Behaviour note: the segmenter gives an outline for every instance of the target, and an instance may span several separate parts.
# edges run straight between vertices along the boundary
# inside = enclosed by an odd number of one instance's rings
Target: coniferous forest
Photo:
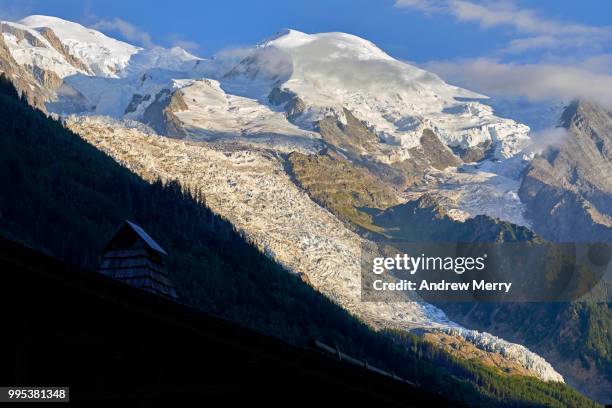
[[[205,198],[198,192],[183,191],[177,183],[146,182],[65,128],[61,123],[30,107],[4,76],[0,81],[0,227],[2,236],[78,265],[93,269],[97,265],[100,250],[126,219],[132,220],[147,230],[168,251],[167,268],[183,303],[295,344],[306,346],[314,338],[336,346],[346,353],[388,370],[452,399],[480,406],[593,406],[592,402],[564,384],[543,382],[530,377],[510,376],[477,362],[457,358],[408,333],[387,332],[376,333],[328,299],[269,259],[237,233],[229,223],[212,213],[204,204]]]

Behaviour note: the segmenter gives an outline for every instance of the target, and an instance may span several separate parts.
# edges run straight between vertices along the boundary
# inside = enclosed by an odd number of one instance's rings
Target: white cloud
[[[90,27],[97,30],[107,30],[117,32],[119,33],[129,41],[131,41],[148,48],[154,47],[155,45],[152,40],[150,34],[142,30],[130,23],[120,18],[115,18],[111,19],[106,19],[100,20]]]
[[[564,139],[569,135],[565,128],[557,126],[558,127],[551,127],[543,129],[542,130],[530,133],[531,143],[525,151],[539,154],[551,147],[556,147],[560,146]]]
[[[426,68],[459,85],[487,94],[506,97],[526,97],[532,100],[548,100],[565,101],[577,98],[589,99],[612,107],[612,55],[605,53],[612,43],[612,27],[579,24],[548,18],[533,10],[518,7],[516,1],[508,0],[495,1],[459,0],[396,0],[396,7],[413,9],[429,15],[440,13],[454,16],[457,21],[477,23],[481,28],[505,27],[513,30],[515,37],[505,46],[492,54],[495,58],[480,58],[467,60],[434,62],[426,64]],[[528,53],[530,63],[504,63],[500,58],[516,57]]]
[[[194,41],[189,40],[184,38],[181,34],[171,34],[169,37],[172,46],[179,47],[191,52],[196,52],[199,48],[199,44]]]
[[[446,1],[442,0],[435,1],[433,0],[396,0],[395,6],[402,8],[413,8],[417,10],[429,13],[438,12],[443,12],[448,9]]]
[[[493,59],[483,58],[468,60],[433,62],[426,64],[426,68],[433,71],[450,81],[476,91],[491,95],[514,96],[525,96],[532,100],[547,100],[566,101],[578,98],[591,100],[612,108],[612,72],[604,70],[603,65],[610,60],[610,56],[600,56],[599,59],[587,60],[582,64],[570,65],[548,64],[544,63],[534,64],[523,64],[503,63]]]
[[[598,55],[592,56],[586,59],[580,63],[580,67],[595,73],[606,74],[612,74],[612,54],[600,54]]]
[[[448,4],[452,12],[459,20],[478,22],[481,26],[486,28],[498,26],[510,26],[523,33],[557,35],[561,34],[594,35],[604,35],[609,34],[609,29],[605,28],[560,22],[544,18],[538,15],[535,11],[528,9],[518,9],[515,4],[506,1],[491,3],[478,3],[462,0],[450,0]]]
[[[459,21],[478,23],[482,28],[507,27],[514,29],[517,33],[530,36],[513,40],[505,51],[510,52],[521,52],[536,49],[554,49],[572,47],[580,47],[584,45],[595,48],[611,43],[612,37],[612,27],[606,26],[598,27],[555,20],[543,17],[533,10],[520,8],[512,1],[482,2],[463,0],[396,0],[395,7],[404,8],[411,8],[428,14],[437,13],[443,13],[452,15]]]

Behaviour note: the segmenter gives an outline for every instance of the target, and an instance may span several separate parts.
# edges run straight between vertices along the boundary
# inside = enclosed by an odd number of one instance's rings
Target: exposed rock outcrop
[[[150,126],[160,134],[176,138],[184,138],[186,133],[179,118],[175,114],[175,112],[186,110],[187,106],[180,90],[173,92],[167,89],[164,89],[155,95],[155,99],[145,110],[143,116],[142,121]]]
[[[285,113],[289,121],[294,121],[303,113],[306,108],[304,101],[291,91],[285,90],[276,87],[273,88],[268,97],[268,100],[274,105],[284,105]]]
[[[52,29],[47,27],[43,27],[38,29],[39,33],[48,41],[50,45],[64,57],[71,65],[77,69],[85,72],[89,74],[93,75],[93,71],[82,61],[70,53],[67,47],[62,44],[60,40]]]
[[[137,111],[138,107],[141,103],[146,102],[150,99],[151,95],[147,94],[143,96],[143,95],[136,93],[135,93],[130,101],[130,102],[124,111],[124,115],[127,114]]]
[[[381,229],[373,225],[371,217],[362,207],[383,209],[400,203],[397,192],[390,186],[382,182],[366,168],[352,163],[331,150],[323,154],[307,155],[296,152],[291,153],[288,157],[289,171],[298,185],[306,190],[313,200],[328,209],[337,216],[350,224],[369,230],[381,231]]]
[[[492,157],[494,153],[493,144],[489,139],[475,146],[470,147],[466,148],[462,148],[459,146],[451,148],[464,162],[469,163],[478,162],[487,158]]]
[[[450,166],[458,166],[461,162],[447,146],[443,144],[435,133],[429,129],[425,129],[422,133],[419,145],[410,149],[403,149],[399,146],[384,143],[348,110],[343,109],[344,121],[333,117],[328,117],[318,122],[318,130],[327,145],[355,163],[366,167],[385,182],[391,183],[401,188],[420,183],[428,168],[443,169]]]
[[[47,46],[41,40],[31,33],[25,30],[20,29],[10,24],[0,22],[0,32],[5,33],[11,34],[19,41],[26,41],[32,45],[30,46],[36,47],[43,48]]]
[[[58,76],[55,72],[48,70],[43,69],[38,66],[26,66],[31,72],[34,77],[42,86],[44,88],[51,91],[57,91],[61,87],[63,83],[63,79]]]
[[[51,96],[48,90],[41,87],[31,73],[19,65],[13,58],[6,44],[2,35],[0,35],[0,71],[11,80],[19,92],[25,94],[30,104],[41,110],[45,111],[45,101]],[[3,23],[2,28],[4,29],[5,25]]]
[[[567,131],[567,136],[535,158],[525,173],[519,193],[522,200],[527,204],[528,214],[536,231],[549,240],[558,241],[576,241],[581,242],[612,241],[612,113],[598,105],[582,101],[576,101],[566,108],[561,119],[561,124]]]
[[[447,146],[443,144],[431,129],[425,129],[422,134],[420,141],[420,146],[410,149],[411,158],[420,159],[424,162],[424,165],[429,165],[437,169],[442,170],[448,167],[461,165],[461,160],[458,159]]]

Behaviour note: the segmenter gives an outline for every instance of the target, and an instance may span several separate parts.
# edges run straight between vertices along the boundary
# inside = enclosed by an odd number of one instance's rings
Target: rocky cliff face
[[[427,170],[431,168],[440,170],[460,165],[461,161],[439,138],[431,129],[423,129],[418,145],[408,149],[403,149],[399,147],[381,142],[377,136],[360,121],[348,109],[343,109],[343,121],[333,117],[327,117],[319,121],[316,127],[327,147],[356,164],[367,168],[385,182],[390,183],[400,188],[404,188],[422,182]]]
[[[88,74],[93,75],[93,71],[82,61],[78,58],[71,54],[69,49],[64,45],[51,28],[47,27],[43,27],[38,30],[41,35],[47,40],[52,47],[64,57],[69,64],[73,66],[78,70],[84,72]]]
[[[186,135],[181,122],[177,117],[175,113],[180,111],[187,110],[187,106],[184,101],[182,93],[179,91],[172,93],[168,90],[164,89],[158,93],[152,103],[145,109],[142,120],[144,123],[149,125],[159,133],[168,136],[175,138],[184,138]]]
[[[528,217],[532,220],[535,230],[546,238],[555,241],[612,241],[612,113],[600,106],[582,101],[576,101],[566,108],[561,119],[561,124],[567,131],[567,136],[535,158],[525,173],[519,193],[528,208]]]
[[[16,62],[12,56],[6,44],[2,35],[0,35],[0,71],[11,80],[19,92],[25,94],[30,104],[42,110],[46,109],[44,103],[49,96],[49,92],[38,84],[32,73],[27,71]]]

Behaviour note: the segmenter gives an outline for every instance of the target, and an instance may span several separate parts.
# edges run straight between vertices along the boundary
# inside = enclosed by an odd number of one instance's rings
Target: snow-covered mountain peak
[[[58,38],[52,32],[48,31],[43,33],[21,24],[7,21],[2,21],[0,24],[0,32],[11,53],[11,55],[17,63],[31,71],[36,67],[38,68],[37,76],[40,77],[43,71],[51,72],[58,78],[63,78],[69,75],[80,73],[87,73],[88,68],[78,61],[68,61],[69,58],[61,44],[56,43],[52,44],[51,41]]]
[[[257,46],[261,48],[270,46],[285,47],[291,47],[300,45],[309,42],[313,40],[313,36],[294,29],[283,29],[278,32],[274,35],[264,40]]]
[[[100,32],[73,22],[50,16],[32,15],[21,20],[20,24],[33,29],[39,30],[45,28],[51,28],[62,43],[72,55],[85,62],[95,75],[109,77],[116,77],[120,71],[126,68],[132,55],[137,53],[141,48],[132,45],[109,37]]]
[[[30,16],[20,21],[17,36],[10,27],[2,32],[15,60],[57,90],[62,86],[63,95],[76,95],[76,99],[62,100],[55,105],[59,112],[86,110],[92,113],[137,115],[156,101],[162,103],[164,95],[173,93],[172,79],[216,79],[228,97],[248,98],[261,106],[258,111],[285,111],[287,122],[279,132],[295,126],[307,131],[316,131],[321,120],[331,117],[345,124],[347,111],[383,142],[397,150],[393,160],[403,160],[409,157],[407,150],[419,146],[424,129],[430,129],[448,146],[466,151],[470,149],[494,149],[490,152],[499,158],[512,156],[522,148],[528,137],[529,128],[510,120],[497,117],[491,108],[479,102],[484,96],[446,83],[436,75],[413,65],[395,59],[368,40],[349,34],[336,32],[309,34],[295,30],[286,30],[252,48],[241,62],[221,71],[223,64],[215,60],[203,60],[178,47],[168,49],[157,47],[143,49],[109,37],[93,29],[54,17]],[[143,73],[151,73],[152,81],[140,82]],[[241,135],[245,129],[239,128],[234,132]],[[47,71],[55,73],[50,80]],[[195,122],[206,127],[207,122]]]
[[[320,52],[315,54],[323,55],[332,58],[338,58],[345,57],[361,59],[372,59],[393,60],[393,58],[369,41],[354,35],[339,32],[335,32],[314,34],[308,34],[292,29],[288,29],[280,32],[275,36],[265,41],[259,45],[259,48],[270,47],[274,47],[292,52],[309,45],[313,45],[320,49]],[[311,49],[306,50],[310,53],[315,50]]]
[[[96,43],[101,45],[105,45],[109,48],[121,48],[135,52],[140,48],[107,36],[99,31],[86,27],[80,24],[59,18],[50,16],[38,15],[33,15],[21,19],[19,23],[28,27],[36,29],[45,27],[53,29],[57,35],[62,41],[69,40],[79,41],[83,43]]]
[[[419,145],[423,129],[430,128],[449,146],[465,149],[491,142],[496,146],[495,156],[509,157],[518,151],[527,137],[528,128],[513,121],[496,117],[491,108],[476,101],[465,102],[465,98],[474,100],[487,98],[480,94],[447,84],[436,75],[413,65],[394,59],[371,42],[350,34],[336,33],[307,34],[294,30],[286,30],[260,44],[226,76],[232,80],[246,79],[254,82],[251,88],[242,84],[239,91],[250,97],[261,98],[262,84],[296,95],[304,107],[300,115],[293,115],[295,121],[302,126],[316,123],[325,117],[334,116],[343,122],[345,108],[382,139],[389,143],[409,148]]]

